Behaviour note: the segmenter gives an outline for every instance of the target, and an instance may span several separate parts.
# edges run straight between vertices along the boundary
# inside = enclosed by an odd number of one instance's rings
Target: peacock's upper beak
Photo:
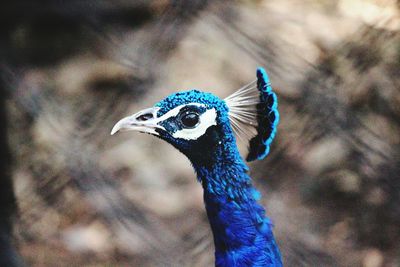
[[[158,124],[161,120],[157,117],[157,113],[159,109],[158,107],[151,108],[145,109],[137,113],[122,119],[116,123],[111,131],[111,136],[119,131],[132,131],[130,130],[136,131],[153,134],[154,135],[159,135],[156,129],[166,130],[162,126]]]

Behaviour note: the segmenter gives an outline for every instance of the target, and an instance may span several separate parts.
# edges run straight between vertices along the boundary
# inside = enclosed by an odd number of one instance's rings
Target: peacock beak
[[[166,130],[162,126],[158,124],[161,120],[157,117],[157,113],[159,109],[158,107],[153,107],[155,108],[150,108],[142,110],[137,113],[122,119],[115,124],[111,131],[111,135],[112,135],[120,131],[137,131],[151,134],[155,135],[159,135],[156,129]]]

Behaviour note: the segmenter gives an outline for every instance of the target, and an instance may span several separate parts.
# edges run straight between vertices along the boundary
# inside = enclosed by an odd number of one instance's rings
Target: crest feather
[[[231,95],[224,99],[229,109],[229,117],[232,128],[237,136],[242,140],[249,140],[249,151],[246,160],[251,161],[258,159],[263,159],[269,152],[271,143],[276,134],[279,117],[277,97],[273,91],[267,74],[263,68],[257,68],[257,79],[243,87]]]

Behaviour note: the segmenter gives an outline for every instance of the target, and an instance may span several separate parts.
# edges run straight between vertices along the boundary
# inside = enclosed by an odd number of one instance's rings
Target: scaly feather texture
[[[188,157],[191,162],[204,190],[204,202],[214,238],[215,250],[215,265],[219,267],[276,266],[282,266],[280,253],[272,232],[272,224],[265,214],[265,210],[258,202],[260,194],[253,186],[250,178],[247,173],[248,169],[238,150],[235,135],[232,128],[240,127],[239,123],[235,126],[231,124],[233,120],[243,122],[246,110],[241,107],[240,103],[255,103],[256,109],[253,121],[256,135],[250,142],[250,156],[258,158],[264,157],[275,134],[277,122],[277,113],[276,96],[271,90],[266,74],[263,70],[258,68],[257,97],[251,100],[243,96],[243,92],[236,93],[225,101],[212,94],[194,90],[186,91],[173,94],[156,104],[154,108],[146,109],[129,117],[123,119],[114,126],[112,133],[125,129],[136,130],[152,134],[170,143]],[[232,114],[236,114],[234,120]]]

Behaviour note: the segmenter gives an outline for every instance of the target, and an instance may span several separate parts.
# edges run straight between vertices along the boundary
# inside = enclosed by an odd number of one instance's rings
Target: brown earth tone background
[[[274,0],[210,1],[192,0],[126,1],[54,1],[3,1],[0,10],[0,84],[1,90],[0,129],[0,263],[17,266],[22,264],[16,250],[27,266],[212,266],[214,260],[212,239],[202,201],[202,191],[187,159],[167,144],[147,135],[124,133],[110,137],[109,132],[117,119],[154,104],[172,92],[196,88],[224,97],[254,79],[256,66],[266,67],[278,96],[281,118],[278,133],[269,156],[263,161],[250,164],[252,177],[263,195],[262,201],[275,225],[274,229],[286,266],[335,266],[400,267],[400,2],[393,0]]]

